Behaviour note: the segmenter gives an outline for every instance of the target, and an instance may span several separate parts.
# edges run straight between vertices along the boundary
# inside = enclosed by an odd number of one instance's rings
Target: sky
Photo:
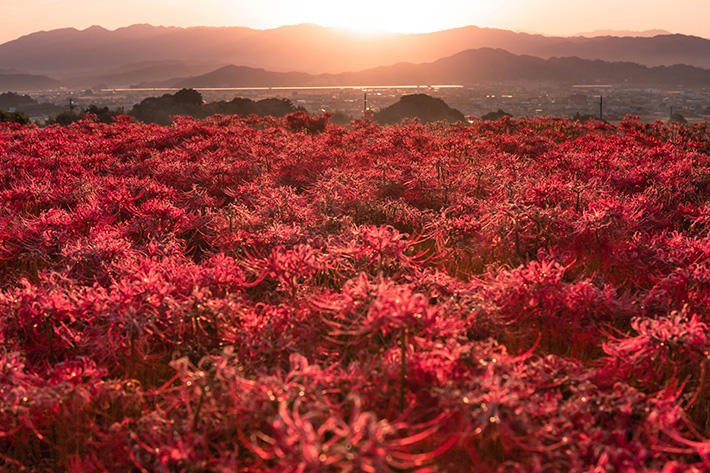
[[[304,23],[346,27],[369,32],[381,30],[410,33],[422,33],[470,25],[499,28],[542,34],[567,36],[597,30],[627,30],[640,31],[655,29],[710,38],[710,0],[404,0],[355,0],[347,2],[335,0],[45,0],[0,0],[0,44],[37,31],[71,27],[83,29],[97,24],[111,30],[138,23],[169,26],[245,26],[260,29]]]

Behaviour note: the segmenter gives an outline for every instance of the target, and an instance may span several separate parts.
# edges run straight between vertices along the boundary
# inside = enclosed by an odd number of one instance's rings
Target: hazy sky
[[[553,35],[571,35],[576,33],[603,29],[632,30],[664,29],[676,33],[690,34],[710,38],[710,0],[427,0],[354,0],[346,2],[334,0],[66,0],[0,0],[0,44],[35,31],[71,27],[82,29],[95,25],[113,29],[137,23],[172,26],[247,26],[261,29],[308,22],[331,26],[343,26],[374,30],[379,29],[401,32],[426,32],[468,25],[501,28]]]

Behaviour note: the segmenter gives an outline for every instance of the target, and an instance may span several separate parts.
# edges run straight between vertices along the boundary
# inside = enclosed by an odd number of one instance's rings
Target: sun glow
[[[315,1],[307,2],[308,12],[290,11],[291,18],[300,18],[304,22],[315,23],[320,25],[346,28],[352,31],[365,34],[388,32],[401,33],[422,33],[451,28],[451,18],[434,3],[430,0],[391,1],[373,0],[362,0],[358,2],[344,2],[343,1]],[[475,23],[476,19],[471,16],[467,15],[466,21],[469,25]]]

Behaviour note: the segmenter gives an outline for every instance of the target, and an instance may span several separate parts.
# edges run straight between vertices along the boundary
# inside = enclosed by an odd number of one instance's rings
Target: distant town
[[[308,24],[265,30],[236,27],[168,28],[142,24],[111,30],[97,26],[83,30],[65,29],[34,33],[0,45],[0,95],[15,92],[13,97],[0,97],[0,109],[5,113],[22,113],[34,123],[46,124],[67,113],[73,118],[89,109],[141,116],[131,112],[146,99],[191,89],[199,94],[199,103],[189,102],[198,117],[209,113],[244,114],[254,110],[248,102],[265,100],[313,114],[330,113],[337,124],[362,116],[366,109],[375,113],[388,109],[407,95],[424,95],[440,100],[456,112],[448,116],[457,121],[459,116],[478,118],[552,116],[620,122],[627,115],[639,116],[642,121],[702,123],[710,117],[710,39],[658,31],[643,36],[552,37],[470,26],[425,34],[403,34],[363,37],[340,29]],[[149,100],[152,108],[166,104]],[[257,110],[257,114],[273,111],[268,107]]]
[[[626,115],[637,115],[643,121],[680,121],[692,124],[710,120],[710,87],[678,90],[653,88],[634,88],[615,85],[583,85],[522,82],[488,83],[465,87],[456,85],[392,87],[309,87],[216,88],[196,89],[206,103],[231,100],[237,97],[250,99],[255,101],[270,98],[288,99],[297,107],[301,107],[311,114],[331,113],[343,122],[362,116],[365,109],[375,112],[393,104],[403,96],[411,94],[424,94],[441,99],[452,108],[462,112],[466,117],[481,118],[501,111],[513,117],[554,116],[583,119],[590,118],[600,119],[613,123],[621,121]],[[66,112],[79,114],[90,107],[106,107],[127,113],[144,99],[174,93],[180,89],[141,88],[72,90],[63,89],[25,94],[37,103],[5,107],[0,100],[0,110],[7,112],[21,112],[33,122],[43,124]]]

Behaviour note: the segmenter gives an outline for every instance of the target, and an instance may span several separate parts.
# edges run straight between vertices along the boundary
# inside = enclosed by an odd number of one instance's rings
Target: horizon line
[[[363,31],[347,26],[328,25],[312,22],[302,22],[261,28],[252,26],[238,25],[195,25],[185,26],[147,23],[134,23],[114,28],[107,27],[97,24],[93,24],[87,27],[67,26],[50,29],[42,29],[27,33],[0,43],[2,45],[31,35],[66,30],[72,30],[83,32],[93,29],[102,29],[106,31],[113,32],[135,27],[146,26],[154,28],[177,29],[183,30],[204,28],[209,29],[228,29],[232,28],[247,29],[258,31],[272,31],[284,28],[290,28],[302,26],[313,26],[321,28],[345,31],[357,36],[412,35],[424,35],[468,28],[507,31],[515,33],[549,37],[570,38],[589,38],[610,36],[615,37],[652,37],[650,36],[630,36],[625,33],[644,33],[659,31],[655,36],[672,35],[692,36],[704,39],[710,39],[710,37],[687,33],[672,32],[662,28],[651,28],[643,30],[618,30],[607,28],[601,28],[597,30],[579,32],[572,34],[563,34],[490,26],[483,26],[472,24],[421,32],[408,32],[380,29],[369,31]]]

